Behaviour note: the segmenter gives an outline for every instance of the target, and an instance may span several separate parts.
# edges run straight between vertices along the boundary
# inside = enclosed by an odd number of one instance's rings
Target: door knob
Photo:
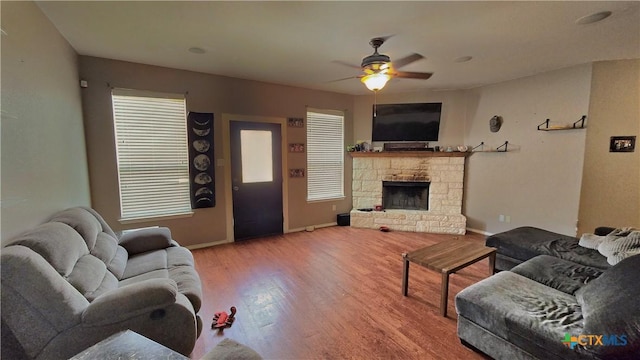
[[[235,191],[238,191],[239,189],[239,187],[238,186],[234,186],[231,188]]]

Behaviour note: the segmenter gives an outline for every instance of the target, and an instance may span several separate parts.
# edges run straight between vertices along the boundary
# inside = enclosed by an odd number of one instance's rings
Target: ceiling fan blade
[[[425,80],[430,78],[433,74],[434,73],[414,72],[397,72],[394,75],[395,77],[402,78],[422,79]]]
[[[328,81],[325,83],[331,83],[341,81],[352,79],[360,78],[363,76],[361,75],[357,76],[353,76],[337,79]]]
[[[425,57],[419,54],[415,53],[414,53],[398,60],[392,61],[393,66],[397,69],[405,66],[416,61],[424,58]]]
[[[345,62],[338,60],[334,60],[331,62],[338,64],[352,68],[358,69],[359,71],[361,68],[361,66],[352,64],[351,63]]]
[[[380,39],[384,42],[385,42],[392,37],[396,35],[395,34],[392,34],[384,36],[379,36],[372,39],[372,40],[375,39]]]

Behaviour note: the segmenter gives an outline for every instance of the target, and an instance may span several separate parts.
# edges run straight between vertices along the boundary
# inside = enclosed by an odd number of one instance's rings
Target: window
[[[342,112],[322,110],[314,110],[308,109],[307,114],[307,201],[335,199],[344,197],[344,116]]]
[[[272,132],[260,130],[240,130],[240,135],[242,178],[242,183],[270,182],[273,181],[272,152]]]
[[[189,186],[188,152],[186,122],[186,109],[184,96],[153,93],[132,90],[114,89],[112,95],[121,209],[121,220],[129,220],[191,213]]]

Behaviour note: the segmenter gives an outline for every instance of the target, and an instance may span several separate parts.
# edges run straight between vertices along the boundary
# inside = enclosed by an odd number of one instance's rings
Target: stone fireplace
[[[397,152],[376,152],[351,153],[353,160],[353,180],[352,184],[353,208],[351,212],[351,226],[376,229],[384,225],[393,230],[453,234],[466,234],[466,217],[461,213],[462,209],[464,170],[464,164],[467,153],[426,152],[422,151]],[[375,205],[383,205],[384,211],[361,211],[357,209],[375,209]]]

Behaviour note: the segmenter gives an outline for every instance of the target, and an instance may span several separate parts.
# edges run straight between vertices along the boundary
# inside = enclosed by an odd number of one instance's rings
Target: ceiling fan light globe
[[[382,89],[390,78],[389,74],[383,73],[376,73],[370,74],[365,76],[361,78],[361,82],[364,83],[367,88],[372,91],[377,91]]]

